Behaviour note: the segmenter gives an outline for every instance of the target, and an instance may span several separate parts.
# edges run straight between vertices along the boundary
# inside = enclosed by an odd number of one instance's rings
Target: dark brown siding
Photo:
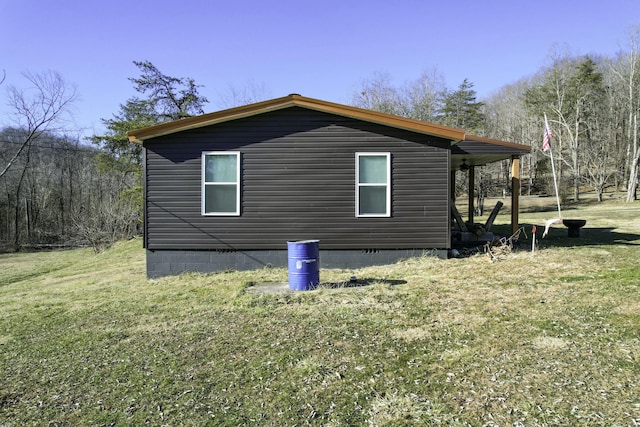
[[[283,249],[287,240],[320,239],[322,249],[368,249],[447,248],[449,241],[449,160],[448,141],[436,138],[305,109],[295,107],[248,118],[179,133],[146,141],[147,249]],[[201,216],[201,152],[225,150],[240,151],[242,168],[241,217]],[[392,216],[388,218],[355,218],[355,152],[390,152],[392,169]]]

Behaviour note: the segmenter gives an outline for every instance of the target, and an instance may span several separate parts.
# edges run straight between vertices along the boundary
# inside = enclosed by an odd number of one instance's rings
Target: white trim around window
[[[202,152],[201,167],[202,167],[201,176],[201,213],[205,216],[240,216],[240,196],[241,178],[240,163],[240,152],[229,152],[225,151],[219,152],[214,151],[210,152]]]
[[[356,166],[356,174],[355,178],[356,184],[356,217],[391,217],[391,157],[389,152],[358,152],[355,154]]]

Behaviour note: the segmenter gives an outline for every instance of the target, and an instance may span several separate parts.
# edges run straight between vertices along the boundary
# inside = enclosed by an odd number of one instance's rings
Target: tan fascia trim
[[[284,108],[289,97],[284,97],[219,111],[215,112],[160,124],[128,132],[129,142],[140,143],[147,139],[166,135],[180,131],[188,130],[251,116],[261,113]]]
[[[320,111],[376,123],[393,127],[458,141],[464,138],[464,130],[412,119],[385,113],[339,104],[293,95],[298,98],[294,105],[302,106]]]
[[[481,137],[474,135],[466,134],[463,140],[466,141],[476,141],[505,147],[512,148],[529,151],[531,150],[531,147],[527,145],[511,142],[494,139],[489,138]]]
[[[234,120],[281,109],[293,106],[300,106],[322,112],[330,113],[411,131],[449,139],[456,142],[465,138],[463,130],[388,114],[305,97],[293,94],[287,96],[257,103],[175,121],[163,123],[153,126],[128,132],[129,141],[136,143],[141,143],[147,139],[177,132]]]

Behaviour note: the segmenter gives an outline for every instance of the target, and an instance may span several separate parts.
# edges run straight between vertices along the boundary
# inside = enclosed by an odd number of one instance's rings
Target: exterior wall
[[[288,254],[286,250],[277,250],[239,251],[232,252],[220,251],[164,250],[152,251],[147,249],[147,276],[152,279],[170,275],[176,275],[187,272],[197,272],[206,273],[227,270],[247,270],[263,268],[270,266],[287,268]],[[394,263],[404,259],[426,255],[447,258],[447,250],[429,250],[407,249],[405,250],[342,250],[320,251],[320,271],[322,279],[322,268],[335,268],[350,269],[376,265],[385,265]]]
[[[322,250],[406,250],[443,249],[449,247],[450,237],[449,212],[449,141],[437,138],[297,107],[292,107],[251,117],[182,132],[145,141],[146,197],[146,248],[152,265],[160,264],[159,257],[182,257],[180,250],[192,257],[210,257],[204,264],[230,265],[216,261],[226,252],[237,254],[241,251],[264,251],[266,262],[275,265],[269,253],[276,250],[278,260],[287,260],[278,251],[285,249],[287,240],[320,239]],[[201,216],[201,152],[225,150],[241,151],[241,216]],[[392,214],[390,218],[355,218],[355,152],[391,152],[392,180]],[[217,250],[221,252],[197,252],[197,250]]]

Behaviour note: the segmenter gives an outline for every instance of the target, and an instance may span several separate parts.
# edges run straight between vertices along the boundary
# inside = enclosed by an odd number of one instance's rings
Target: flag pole
[[[562,216],[559,196],[557,180],[554,162],[552,148],[550,142],[547,146],[550,155],[552,168],[552,172],[554,181],[554,186],[556,197],[558,212],[561,220]],[[545,121],[545,132],[550,132],[550,130],[547,119],[546,112],[544,113]],[[550,134],[549,137],[550,139]]]

